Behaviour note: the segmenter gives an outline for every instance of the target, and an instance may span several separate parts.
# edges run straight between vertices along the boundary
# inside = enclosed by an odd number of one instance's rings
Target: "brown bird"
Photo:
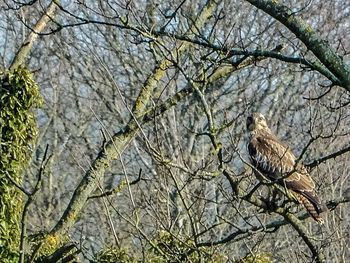
[[[323,220],[320,215],[323,210],[321,202],[315,191],[315,184],[314,182],[308,173],[304,165],[297,161],[295,156],[287,145],[283,144],[271,131],[268,126],[265,117],[260,113],[254,113],[247,117],[247,127],[249,135],[248,151],[250,156],[252,165],[260,172],[264,177],[285,187],[296,196],[300,203],[302,203],[313,219],[322,224]],[[263,176],[258,176],[259,180]]]

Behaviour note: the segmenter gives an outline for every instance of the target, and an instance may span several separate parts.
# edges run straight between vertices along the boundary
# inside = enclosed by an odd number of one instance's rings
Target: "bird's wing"
[[[283,175],[293,171],[294,169],[296,159],[294,155],[287,146],[279,141],[275,136],[268,134],[261,134],[253,137],[250,141],[248,145],[248,150],[251,158],[256,168],[265,174],[273,179],[280,179]]]
[[[303,171],[299,172],[299,171],[291,173],[284,181],[287,188],[292,190],[300,194],[308,199],[314,206],[317,212],[317,213],[321,213],[324,209],[319,198],[316,193],[315,188],[315,184],[314,182],[307,172],[304,166]],[[305,206],[305,202],[303,202],[304,204]]]

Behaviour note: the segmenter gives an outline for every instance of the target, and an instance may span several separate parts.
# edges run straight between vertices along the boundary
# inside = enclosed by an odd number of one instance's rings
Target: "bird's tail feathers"
[[[301,194],[299,194],[299,200],[304,206],[313,219],[319,223],[319,224],[323,224],[324,222],[324,221],[320,214],[325,210],[320,207],[322,207],[321,204],[315,204],[312,202],[306,197]]]

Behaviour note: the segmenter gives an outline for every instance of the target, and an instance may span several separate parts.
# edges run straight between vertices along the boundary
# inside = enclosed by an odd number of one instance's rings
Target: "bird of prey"
[[[271,131],[267,124],[265,117],[260,113],[254,113],[247,117],[247,128],[249,135],[248,150],[253,167],[257,170],[255,174],[260,174],[260,178],[265,177],[270,180],[279,184],[286,188],[298,199],[299,203],[302,203],[313,219],[322,224],[323,220],[320,215],[323,210],[321,202],[315,191],[315,184],[305,167],[298,161],[288,146],[281,142]]]

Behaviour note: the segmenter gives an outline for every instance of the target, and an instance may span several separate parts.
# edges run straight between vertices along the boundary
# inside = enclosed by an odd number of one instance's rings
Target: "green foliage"
[[[272,259],[271,255],[270,253],[266,253],[260,252],[262,253],[252,254],[251,254],[235,262],[238,263],[269,263],[273,262]]]
[[[22,175],[23,169],[27,166],[30,155],[30,147],[35,141],[37,134],[37,128],[34,115],[32,109],[39,106],[42,101],[38,88],[33,80],[31,74],[25,69],[20,67],[12,71],[0,74],[0,178],[0,262],[18,262],[19,235],[20,236],[19,226],[22,207],[21,193],[15,187],[9,178],[20,184],[22,180]]]
[[[149,262],[155,263],[176,262],[210,262],[217,263],[226,262],[224,255],[216,253],[215,251],[211,251],[211,248],[204,247],[202,248],[196,248],[195,243],[191,240],[182,241],[177,237],[168,232],[164,231],[160,231],[157,238],[154,241],[154,246],[151,250],[153,257],[149,258]]]
[[[151,249],[155,256],[152,262],[164,262],[171,261],[180,262],[191,259],[195,259],[193,258],[197,256],[193,253],[194,251],[194,246],[193,242],[189,241],[184,242],[168,232],[164,231],[160,231],[157,238],[153,241],[155,246]]]
[[[96,262],[103,263],[113,263],[111,262],[120,263],[134,263],[138,262],[138,261],[131,257],[126,250],[117,248],[108,248],[104,249],[97,254],[95,258],[96,260]]]
[[[152,242],[152,247],[147,251],[146,255],[143,255],[145,258],[141,261],[142,255],[137,253],[130,254],[127,249],[113,248],[107,248],[100,251],[95,257],[95,261],[99,263],[135,263],[142,262],[159,263],[192,262],[203,262],[220,263],[227,262],[227,258],[223,255],[210,250],[212,248],[195,248],[194,242],[190,240],[184,242],[179,239],[170,233],[165,231],[160,231],[157,236]]]

